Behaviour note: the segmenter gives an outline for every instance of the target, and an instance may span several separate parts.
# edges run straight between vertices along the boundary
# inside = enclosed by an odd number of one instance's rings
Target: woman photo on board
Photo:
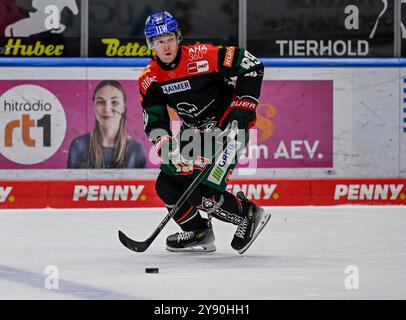
[[[126,134],[126,115],[127,107],[126,94],[122,86],[118,81],[112,80],[104,80],[99,83],[95,89],[92,97],[95,115],[95,125],[92,132],[88,133],[73,140],[69,148],[68,161],[68,168],[93,168],[97,169],[104,168],[144,168],[146,165],[146,158],[143,146],[138,142]]]

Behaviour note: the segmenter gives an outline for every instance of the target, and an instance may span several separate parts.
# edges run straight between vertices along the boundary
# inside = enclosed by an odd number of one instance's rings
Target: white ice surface
[[[267,227],[245,254],[239,255],[229,246],[236,227],[213,219],[217,249],[215,253],[170,253],[165,250],[165,237],[179,229],[171,220],[145,253],[132,252],[120,244],[116,233],[120,229],[135,240],[145,240],[158,225],[166,213],[163,209],[33,210],[29,211],[0,210],[0,299],[200,299],[245,299],[406,299],[406,208],[389,206],[361,207],[269,207],[272,217]],[[344,285],[346,277],[345,267],[353,264],[359,269],[359,289],[347,290]],[[50,265],[57,266],[59,273],[59,290],[46,290],[47,276],[44,269]],[[146,267],[159,267],[159,274],[145,274]]]

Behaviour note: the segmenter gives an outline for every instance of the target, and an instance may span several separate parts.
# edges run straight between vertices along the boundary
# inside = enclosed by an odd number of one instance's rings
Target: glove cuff
[[[234,108],[252,111],[256,112],[255,111],[258,104],[258,100],[253,97],[247,95],[241,96],[237,96],[235,95],[230,105],[230,106],[233,110]]]

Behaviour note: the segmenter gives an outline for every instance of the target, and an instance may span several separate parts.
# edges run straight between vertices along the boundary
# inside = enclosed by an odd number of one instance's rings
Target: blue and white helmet
[[[154,38],[164,36],[170,34],[175,33],[180,41],[182,40],[181,32],[179,28],[178,23],[168,11],[161,12],[155,13],[149,16],[146,21],[144,31],[148,47],[152,50],[153,44],[152,46],[152,41]]]

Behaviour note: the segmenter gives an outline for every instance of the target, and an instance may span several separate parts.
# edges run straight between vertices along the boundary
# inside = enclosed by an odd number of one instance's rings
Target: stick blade
[[[126,247],[130,250],[137,252],[143,252],[147,249],[149,245],[145,242],[139,242],[135,241],[128,237],[121,231],[119,231],[118,234],[120,242]]]

